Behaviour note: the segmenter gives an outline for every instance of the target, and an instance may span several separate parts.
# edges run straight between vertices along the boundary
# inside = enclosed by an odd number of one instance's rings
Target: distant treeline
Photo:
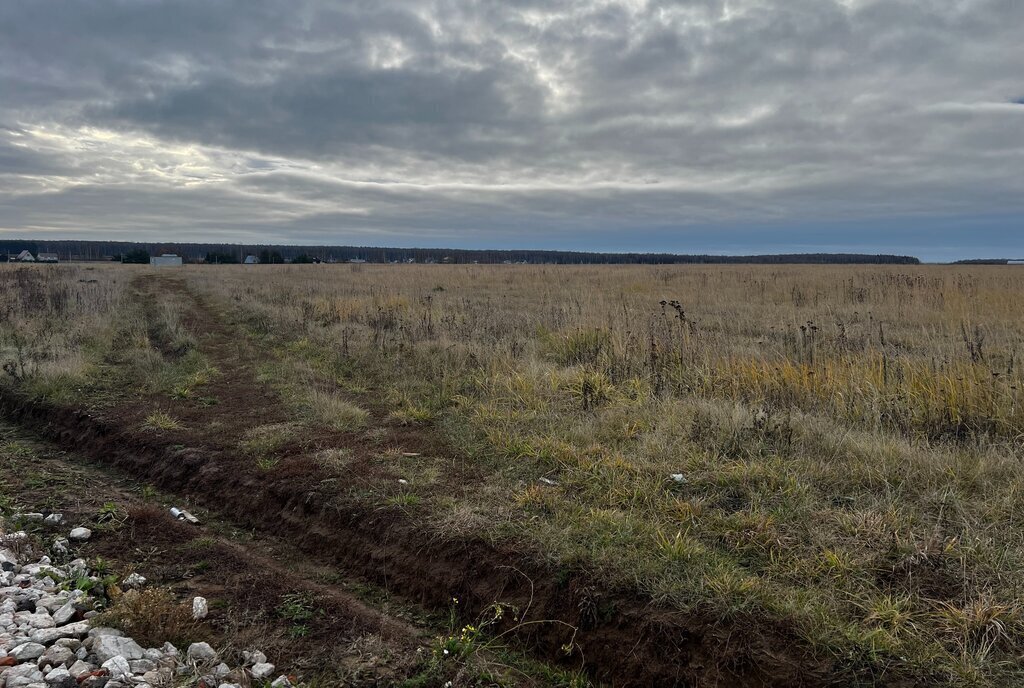
[[[122,256],[138,257],[144,252],[150,255],[171,253],[179,255],[188,262],[221,262],[242,262],[247,256],[272,257],[260,262],[362,261],[373,263],[407,262],[426,263],[479,263],[484,264],[519,263],[574,264],[745,264],[920,264],[916,257],[878,254],[846,254],[820,253],[732,256],[655,253],[605,253],[537,250],[489,250],[336,246],[244,245],[205,243],[160,243],[62,240],[54,241],[24,240],[0,240],[0,255],[16,254],[23,250],[57,253],[61,260],[120,260]]]
[[[968,259],[957,261],[953,264],[966,265],[1006,265],[1013,259],[1003,259]],[[1021,262],[1021,260],[1015,260],[1012,262]]]

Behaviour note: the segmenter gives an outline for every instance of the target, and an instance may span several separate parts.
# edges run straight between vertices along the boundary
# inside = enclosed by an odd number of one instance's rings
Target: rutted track
[[[783,629],[767,628],[764,620],[718,624],[656,607],[637,594],[603,590],[583,574],[565,572],[513,549],[499,549],[479,539],[447,539],[395,510],[381,510],[353,501],[330,500],[315,488],[320,470],[312,461],[292,460],[269,473],[256,473],[245,459],[220,446],[180,447],[119,423],[116,414],[102,416],[26,401],[13,391],[0,392],[0,413],[55,442],[123,470],[166,491],[185,495],[241,527],[259,529],[286,539],[323,562],[398,593],[429,608],[444,609],[455,596],[468,621],[493,602],[502,601],[529,608],[529,621],[546,621],[525,626],[517,633],[523,645],[541,658],[567,666],[584,666],[595,679],[617,685],[788,686],[851,684],[857,677],[828,675],[828,667],[804,654],[794,637]],[[222,384],[232,386],[244,363],[220,356],[231,338],[228,332],[215,333],[205,351],[229,372]],[[216,321],[201,301],[192,297],[199,318],[207,325]],[[252,398],[251,381],[241,380],[234,396]],[[567,657],[560,649],[571,640],[579,650]]]
[[[1,490],[23,507],[58,510],[70,522],[94,524],[93,520],[107,504],[116,506],[116,517],[94,529],[93,537],[75,553],[103,563],[105,570],[142,573],[151,583],[172,589],[179,597],[210,596],[214,602],[206,625],[189,633],[235,655],[247,648],[264,647],[284,668],[325,685],[386,685],[418,671],[422,657],[415,649],[429,644],[436,631],[405,619],[421,619],[418,610],[401,604],[396,615],[360,599],[330,570],[278,538],[248,531],[242,532],[204,512],[200,526],[177,521],[158,502],[182,504],[179,495],[148,493],[144,486],[115,469],[88,461],[77,453],[61,451],[21,429],[14,438],[18,451],[1,453],[7,473]],[[316,607],[300,638],[294,635],[294,620],[279,615],[279,604],[296,594]],[[0,437],[10,438],[10,425],[0,420]],[[45,538],[53,532],[37,528],[34,533]],[[376,653],[364,654],[364,647],[373,647]]]

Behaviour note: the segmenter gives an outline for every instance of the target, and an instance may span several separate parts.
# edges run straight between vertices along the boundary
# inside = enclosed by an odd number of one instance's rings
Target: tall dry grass
[[[1024,559],[1021,461],[1024,432],[1018,352],[1024,340],[1024,270],[1005,268],[680,266],[676,267],[390,266],[365,265],[193,270],[187,276],[194,289],[216,295],[266,349],[312,373],[311,380],[389,406],[392,418],[432,421],[486,478],[459,496],[438,497],[437,476],[448,459],[420,462],[426,509],[443,529],[527,543],[568,566],[588,568],[613,583],[638,586],[663,603],[716,615],[768,615],[798,628],[814,645],[856,664],[909,667],[920,676],[963,685],[1018,680]]]
[[[435,427],[478,478],[472,485],[447,486],[452,456],[400,458],[392,451],[381,461],[403,461],[402,509],[422,511],[422,523],[452,537],[474,536],[513,541],[568,568],[584,568],[611,584],[639,588],[663,604],[710,615],[771,618],[797,629],[816,647],[880,680],[892,668],[911,671],[923,681],[973,685],[1020,683],[1024,589],[1024,421],[1018,353],[1024,343],[1024,270],[1015,267],[729,266],[190,266],[177,273],[192,290],[221,305],[226,323],[248,333],[266,359],[258,375],[280,392],[296,423],[326,424],[378,438],[382,424]],[[81,314],[60,321],[68,332]],[[386,492],[381,507],[399,502]]]

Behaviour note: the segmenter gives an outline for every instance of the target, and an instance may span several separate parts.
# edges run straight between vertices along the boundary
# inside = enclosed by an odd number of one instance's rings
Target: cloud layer
[[[0,7],[0,235],[173,239],[678,251],[898,250],[931,258],[1024,254],[1024,78],[1023,3],[1013,0],[724,0],[665,1],[409,0],[262,2],[258,0],[8,0]]]

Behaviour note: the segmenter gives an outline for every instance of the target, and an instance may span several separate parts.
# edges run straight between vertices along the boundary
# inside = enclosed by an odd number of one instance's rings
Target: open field
[[[1024,474],[1024,378],[1017,358],[1024,349],[1024,270],[1017,267],[835,266],[445,266],[437,265],[193,266],[166,272],[120,265],[5,266],[0,266],[0,360],[4,365],[3,404],[7,417],[47,440],[70,445],[139,479],[192,500],[239,527],[281,537],[322,564],[452,621],[422,628],[429,659],[392,662],[379,681],[425,685],[557,683],[748,685],[1017,685],[1024,681]],[[410,651],[416,632],[406,630],[393,653]]]

